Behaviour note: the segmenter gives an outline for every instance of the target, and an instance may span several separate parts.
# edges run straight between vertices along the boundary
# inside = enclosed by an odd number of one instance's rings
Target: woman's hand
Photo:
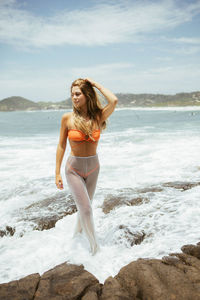
[[[62,178],[60,174],[58,174],[57,176],[56,174],[55,183],[58,189],[63,189],[63,183]]]

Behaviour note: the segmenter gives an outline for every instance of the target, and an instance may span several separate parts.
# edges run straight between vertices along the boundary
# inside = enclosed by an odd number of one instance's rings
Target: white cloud
[[[130,63],[125,63],[121,62],[123,63],[113,63],[107,64],[95,65],[88,67],[75,67],[70,70],[70,73],[75,77],[79,76],[80,77],[91,77],[95,78],[100,76],[102,81],[106,73],[107,78],[108,77],[113,75],[113,73],[119,73],[123,71],[131,70],[134,66],[134,64]]]
[[[170,41],[183,44],[192,44],[196,45],[194,44],[200,45],[200,38],[194,37],[182,37],[178,38],[172,38],[167,40]]]
[[[163,40],[171,43],[176,46],[172,48],[168,47],[169,50],[168,51],[172,52],[172,50],[174,54],[183,55],[192,55],[196,54],[200,52],[200,38],[196,37],[185,37],[171,38],[163,37]]]
[[[158,2],[142,1],[138,2],[130,1],[113,1],[106,4],[102,2],[86,10],[65,10],[57,13],[53,16],[47,17],[36,16],[18,6],[18,2],[11,0],[0,0],[0,41],[20,47],[31,47],[38,48],[56,45],[105,45],[114,43],[131,42],[137,41],[148,33],[160,32],[161,30],[175,27],[183,23],[190,21],[195,14],[199,13],[200,9],[200,1],[179,7],[176,1],[171,0]]]

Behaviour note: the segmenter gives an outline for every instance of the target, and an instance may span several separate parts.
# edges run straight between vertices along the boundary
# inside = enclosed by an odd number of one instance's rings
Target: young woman
[[[97,251],[99,247],[96,239],[94,227],[92,209],[91,205],[95,190],[100,166],[97,153],[96,152],[101,131],[106,128],[106,120],[113,112],[118,101],[117,97],[109,90],[91,79],[87,78],[85,79],[78,79],[73,82],[71,86],[71,95],[73,107],[73,112],[67,113],[62,116],[59,141],[56,154],[56,173],[55,182],[58,189],[63,189],[63,181],[60,172],[62,160],[64,155],[68,138],[71,149],[71,152],[66,162],[65,171],[67,182],[78,210],[77,221],[74,234],[84,231],[89,241],[91,249],[91,253],[94,255]],[[107,105],[102,108],[95,91],[94,87],[100,91],[107,100]]]

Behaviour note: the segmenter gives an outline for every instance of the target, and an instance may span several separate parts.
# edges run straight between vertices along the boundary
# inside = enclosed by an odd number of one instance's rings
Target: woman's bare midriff
[[[69,140],[70,145],[71,147],[71,151],[70,155],[74,156],[85,157],[92,156],[96,155],[96,151],[98,143],[99,142],[94,142],[94,143],[86,141],[79,145],[77,144],[81,142],[77,142],[71,141]]]

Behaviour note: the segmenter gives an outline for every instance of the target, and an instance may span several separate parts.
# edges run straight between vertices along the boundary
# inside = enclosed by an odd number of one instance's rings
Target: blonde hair
[[[97,124],[100,129],[101,130],[106,128],[106,121],[104,121],[101,125],[100,122],[103,108],[95,90],[91,84],[91,83],[83,79],[79,78],[74,81],[71,86],[71,93],[74,86],[78,86],[86,98],[87,109],[87,113],[90,119],[87,123],[85,120],[81,115],[81,111],[79,110],[74,106],[73,105],[73,109],[74,125],[76,129],[80,130],[90,137],[93,141],[92,135],[92,131],[94,123],[98,123]]]

